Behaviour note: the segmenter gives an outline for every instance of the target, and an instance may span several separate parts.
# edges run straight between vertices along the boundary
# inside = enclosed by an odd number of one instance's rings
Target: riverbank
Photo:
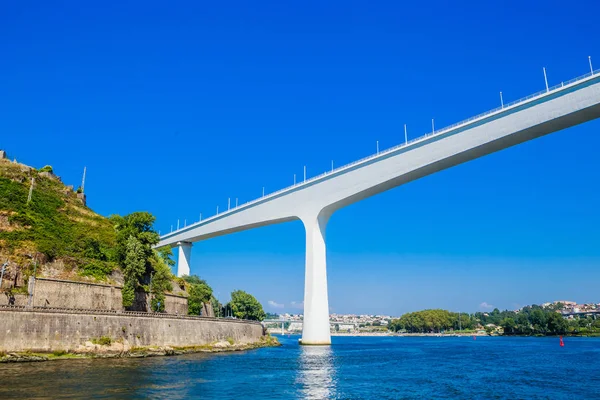
[[[168,348],[211,345],[220,342],[230,341],[247,344],[259,343],[264,334],[262,325],[256,321],[235,320],[162,314],[101,312],[90,310],[55,310],[38,308],[18,308],[0,307],[0,319],[3,333],[0,337],[0,352],[9,353],[23,352],[44,353],[50,354],[63,351],[70,353],[100,352],[121,353],[126,352],[133,348]]]
[[[198,346],[160,346],[134,347],[130,348],[125,344],[121,343],[99,344],[88,342],[77,350],[73,351],[55,351],[51,353],[39,352],[20,352],[0,353],[0,363],[31,362],[51,361],[93,358],[101,359],[112,358],[140,358],[164,356],[172,356],[195,353],[212,353],[245,351],[268,347],[277,347],[281,345],[277,338],[269,336],[263,336],[259,341],[251,343],[236,343],[231,339]]]

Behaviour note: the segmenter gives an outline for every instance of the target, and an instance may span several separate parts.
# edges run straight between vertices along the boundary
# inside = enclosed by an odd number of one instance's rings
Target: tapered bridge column
[[[306,255],[305,278],[304,313],[303,330],[301,344],[306,345],[331,345],[327,284],[325,230],[330,214],[323,211],[316,216],[309,218],[302,218],[306,232]]]
[[[190,269],[191,253],[192,243],[188,242],[177,242],[178,252],[177,276],[181,277],[185,275],[190,275]]]

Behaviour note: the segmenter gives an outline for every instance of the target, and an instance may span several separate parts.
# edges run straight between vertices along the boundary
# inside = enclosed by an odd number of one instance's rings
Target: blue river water
[[[191,398],[214,399],[421,399],[425,398],[460,399],[600,399],[600,338],[565,338],[565,347],[559,347],[559,338],[539,338],[461,337],[334,337],[332,347],[302,347],[297,344],[298,336],[280,337],[283,347],[233,353],[199,354],[141,359],[76,360],[36,363],[0,365],[0,398],[161,398],[178,399]]]

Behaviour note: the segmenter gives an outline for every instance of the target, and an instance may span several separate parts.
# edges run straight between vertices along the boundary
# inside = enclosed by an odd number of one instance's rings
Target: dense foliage
[[[165,312],[165,302],[166,298],[165,293],[173,290],[173,285],[172,280],[174,278],[169,265],[172,260],[169,258],[165,259],[165,252],[161,254],[155,250],[150,260],[150,262],[152,269],[150,286],[151,300],[151,309],[156,312]]]
[[[115,257],[122,269],[124,277],[124,283],[122,293],[124,307],[132,307],[136,292],[151,292],[151,310],[157,312],[163,312],[165,308],[165,291],[172,291],[172,274],[170,268],[174,263],[171,258],[172,253],[169,248],[164,248],[159,251],[152,248],[159,242],[159,234],[152,228],[156,217],[146,212],[135,212],[125,216],[114,215],[110,217],[116,232],[116,240]]]
[[[231,310],[233,316],[237,318],[251,320],[256,320],[260,321],[264,320],[266,315],[260,302],[253,296],[241,290],[236,290],[231,293],[231,300],[225,307]]]
[[[202,279],[195,275],[183,276],[183,278],[188,284],[188,314],[193,315],[201,315],[204,304],[211,304],[213,291],[211,287]]]
[[[143,294],[138,301],[151,293],[150,308],[156,312],[162,312],[165,308],[165,292],[173,291],[171,268],[174,264],[171,248],[153,249],[160,239],[153,227],[155,219],[149,212],[136,212],[124,216],[114,215],[107,219],[95,213],[81,203],[72,187],[66,187],[53,173],[52,166],[46,166],[38,170],[0,159],[0,253],[9,257],[11,261],[20,266],[32,264],[34,256],[41,263],[59,260],[63,266],[71,272],[105,281],[113,271],[120,268],[124,279],[122,293],[123,305],[130,309],[136,302],[136,294]],[[203,280],[196,276],[184,277],[189,295],[189,314],[199,315],[205,304],[212,304],[217,314],[222,315],[222,306],[215,298],[211,287]],[[232,302],[227,306],[237,318],[263,320],[265,315],[261,305],[253,296],[241,291],[234,291],[232,295]],[[23,272],[26,276],[34,272],[25,268]],[[32,178],[35,182],[29,200]],[[111,279],[119,279],[116,273]],[[79,187],[77,193],[83,192]]]
[[[461,313],[459,323],[459,314],[440,309],[419,311],[405,314],[398,319],[392,320],[388,328],[393,331],[405,331],[409,333],[436,333],[451,330],[468,330],[485,328],[488,333],[494,332],[494,326],[502,327],[505,335],[553,335],[576,334],[600,334],[600,320],[592,317],[583,317],[567,320],[557,311],[561,309],[561,304],[543,307],[535,305],[523,307],[519,312],[511,311],[500,311],[496,309],[489,313],[477,312],[472,315]]]
[[[72,267],[79,266],[81,275],[92,276],[97,279],[104,279],[116,266],[113,249],[116,241],[116,235],[111,223],[105,218],[94,213],[78,201],[75,194],[67,189],[60,181],[41,176],[38,171],[0,159],[0,251],[10,256],[13,261],[26,266],[34,253],[42,253],[48,261],[61,258],[66,266]],[[35,179],[31,201],[27,203],[31,182],[31,178]]]
[[[600,320],[584,317],[567,320],[552,307],[546,308],[535,305],[522,308],[518,313],[511,311],[505,311],[501,312],[496,310],[486,316],[482,316],[483,321],[496,321],[491,323],[495,323],[503,328],[505,335],[551,335],[574,334],[600,333]]]
[[[440,332],[452,329],[454,330],[463,329],[471,329],[475,326],[475,322],[469,314],[461,314],[439,309],[433,309],[409,313],[391,321],[388,327],[391,330],[396,332],[402,330],[411,333],[429,333]]]

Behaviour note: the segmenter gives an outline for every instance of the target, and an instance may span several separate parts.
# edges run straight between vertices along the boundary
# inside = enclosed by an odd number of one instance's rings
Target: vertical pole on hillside
[[[594,73],[594,71],[592,65],[591,56],[588,56],[589,65],[590,67],[590,72],[592,76]]]
[[[84,167],[83,177],[82,179],[82,183],[81,188],[83,194],[84,192],[85,183],[86,173],[86,167]]]
[[[546,68],[544,67],[543,66],[544,79],[545,79],[546,90],[548,93],[549,89],[547,78]]]
[[[435,130],[434,119],[432,119],[432,134],[435,134]]]
[[[28,302],[28,306],[33,307],[33,302],[36,279],[37,263],[37,257],[35,257],[34,260],[34,272],[32,276],[30,278],[31,283],[30,286],[30,290]]]
[[[235,206],[237,209],[238,205],[238,198],[236,198]]]
[[[304,166],[304,182],[306,182],[306,166]]]
[[[32,199],[33,188],[35,183],[35,178],[31,178],[31,182],[28,196],[27,203],[28,204]]]
[[[334,167],[334,162],[332,159],[331,164],[331,170],[333,173]]]
[[[216,211],[216,215],[220,214],[219,213],[219,207],[217,204]]]
[[[173,226],[171,223],[171,234],[173,231]]]
[[[184,219],[184,227],[188,226],[187,225],[187,219]]]
[[[0,275],[0,291],[2,287],[3,276],[5,272],[5,269],[8,265],[8,258],[7,261],[2,265],[2,269]]]
[[[501,109],[502,107],[502,109],[504,108],[503,97],[502,91],[500,91]]]
[[[153,312],[152,307],[152,281],[153,273],[151,270],[150,274],[150,278],[149,289],[150,296],[147,299],[147,308],[151,311],[149,312]],[[149,304],[148,302],[149,299]]]
[[[263,185],[262,192],[262,197],[266,196],[265,195],[265,189]]]
[[[296,184],[296,174],[294,174],[294,187]]]
[[[408,125],[404,124],[404,133],[405,139],[405,143],[406,145],[408,141],[407,138],[407,126]]]
[[[180,221],[178,218],[177,223],[177,229],[175,230],[179,230],[180,226]]]
[[[230,210],[230,200],[232,199],[228,198],[228,210]]]
[[[203,221],[202,220],[202,213],[200,213],[199,216],[199,222]]]
[[[376,141],[376,153],[379,154],[379,141]]]

